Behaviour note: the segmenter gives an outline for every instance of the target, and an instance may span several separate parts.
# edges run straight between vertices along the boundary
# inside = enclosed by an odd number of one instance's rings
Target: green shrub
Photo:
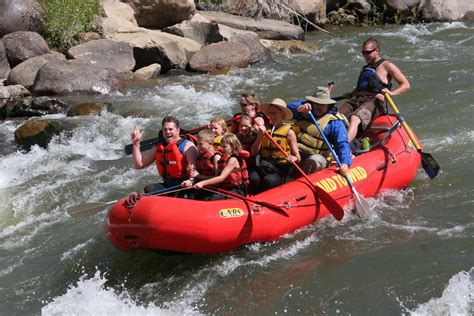
[[[100,7],[99,0],[40,0],[45,12],[44,17],[44,28],[43,35],[51,48],[54,48],[61,52],[65,53],[70,47],[78,43],[79,37],[82,32],[86,32],[92,30],[92,24],[94,17],[99,15]]]

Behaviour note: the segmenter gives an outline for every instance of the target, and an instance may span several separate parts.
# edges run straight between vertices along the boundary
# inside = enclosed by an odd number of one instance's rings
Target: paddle
[[[340,221],[344,217],[344,212],[342,208],[328,193],[318,186],[314,185],[309,178],[302,169],[298,166],[296,162],[288,160],[308,182],[313,191],[318,197],[328,210],[336,219]],[[286,158],[288,158],[288,154],[284,150],[273,138],[267,131],[263,130],[264,135],[273,143]]]
[[[431,154],[423,152],[420,145],[415,138],[410,128],[396,106],[391,97],[388,93],[384,93],[385,98],[388,102],[392,108],[395,113],[398,120],[401,124],[405,130],[416,149],[419,153],[421,157],[422,161],[422,166],[428,176],[432,179],[436,177],[440,169],[440,167],[436,161]]]
[[[148,139],[141,141],[140,142],[140,151],[145,151],[151,149],[163,139],[164,138],[156,137],[154,138]],[[209,128],[207,127],[209,126],[206,125],[199,127],[188,130],[187,131],[183,130],[184,133],[180,133],[183,134],[191,134],[193,135],[204,129]],[[129,144],[124,147],[125,154],[130,156],[133,152],[133,144]],[[232,118],[225,121],[227,123],[233,122],[233,118]]]
[[[363,196],[359,195],[352,183],[348,175],[345,175],[344,177],[349,185],[355,199],[355,204],[357,212],[363,217],[368,217],[368,210],[370,210],[370,206]],[[316,126],[326,145],[329,149],[332,155],[336,161],[340,169],[341,167],[341,163],[338,156],[335,152],[324,133],[321,127],[315,118],[311,111],[307,113],[309,114],[313,122]]]
[[[236,193],[222,189],[215,187],[209,186],[209,189],[216,191],[224,195],[228,195],[241,200],[255,204],[263,206],[278,212],[279,213],[287,217],[289,217],[288,213],[281,207],[277,205],[267,202],[258,200],[254,200]]]
[[[71,217],[76,218],[84,217],[96,214],[96,213],[100,212],[109,206],[119,201],[120,200],[115,200],[108,202],[95,202],[85,203],[74,206],[68,208],[67,211]],[[173,186],[152,192],[145,194],[146,195],[154,195],[171,191],[180,187],[182,185],[178,184],[178,185]]]

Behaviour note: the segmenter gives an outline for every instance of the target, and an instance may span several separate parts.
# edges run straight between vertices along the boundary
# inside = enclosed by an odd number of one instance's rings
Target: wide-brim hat
[[[330,98],[330,92],[328,88],[324,87],[318,86],[315,91],[313,95],[314,96],[306,96],[306,99],[312,102],[320,104],[326,104],[330,105],[336,103],[336,101]]]
[[[275,98],[269,103],[262,103],[260,106],[260,110],[266,114],[268,114],[268,107],[271,105],[275,106],[281,109],[284,115],[283,119],[285,120],[289,120],[293,118],[293,114],[290,109],[289,110],[285,101],[279,98]]]

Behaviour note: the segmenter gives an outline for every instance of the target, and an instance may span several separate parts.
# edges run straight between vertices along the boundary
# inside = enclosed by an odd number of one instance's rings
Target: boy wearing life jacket
[[[331,99],[329,89],[325,87],[318,87],[312,96],[307,96],[306,100],[298,101],[294,103],[288,104],[288,108],[293,112],[295,120],[293,126],[298,141],[298,145],[303,161],[301,167],[305,173],[312,173],[328,167],[328,158],[331,158],[331,154],[320,133],[313,121],[307,113],[311,112],[318,122],[325,136],[333,147],[341,162],[340,173],[345,177],[352,162],[350,147],[348,140],[347,131],[348,123],[344,115],[337,112],[336,101]]]
[[[145,193],[151,192],[176,185],[181,183],[195,173],[195,166],[198,153],[196,146],[190,141],[180,137],[179,121],[175,118],[171,116],[165,116],[162,121],[162,128],[163,140],[156,145],[154,150],[149,150],[143,156],[140,150],[140,141],[144,133],[136,128],[132,131],[131,136],[133,144],[133,157],[134,167],[137,169],[145,168],[155,162],[159,173],[163,179],[162,183],[149,184],[144,188]]]
[[[217,176],[218,162],[221,157],[221,154],[215,152],[213,147],[214,139],[214,134],[210,129],[200,130],[196,137],[197,139],[197,148],[199,152],[199,155],[196,160],[196,169],[198,174],[194,177],[187,180],[182,183],[182,187],[191,187],[194,183]],[[197,196],[196,198],[201,199],[202,197]]]
[[[369,38],[362,44],[362,54],[368,64],[363,67],[358,79],[356,88],[351,92],[344,94],[343,97],[349,100],[340,107],[339,111],[347,117],[350,123],[348,133],[349,144],[356,136],[360,137],[374,119],[384,113],[383,103],[385,100],[383,94],[387,93],[392,96],[398,95],[403,93],[410,89],[410,84],[406,77],[396,65],[391,62],[380,57],[380,47],[378,41],[373,38]],[[392,90],[392,83],[393,79],[397,82],[398,86]]]
[[[199,190],[206,186],[217,185],[221,188],[244,196],[247,194],[248,174],[246,163],[240,156],[242,149],[242,147],[237,137],[233,134],[227,134],[222,137],[221,146],[224,153],[218,162],[218,176],[198,182],[193,187],[198,190]],[[209,200],[224,199],[225,197],[220,194],[214,194],[207,198]]]
[[[273,123],[272,128],[267,130],[264,126],[258,126],[259,133],[251,149],[251,154],[254,155],[260,154],[261,159],[257,163],[257,170],[251,172],[251,192],[254,193],[272,188],[287,182],[290,180],[289,173],[291,164],[288,160],[298,163],[301,159],[297,143],[296,134],[292,129],[290,124],[285,123],[283,120],[289,120],[293,117],[292,112],[288,109],[286,104],[282,99],[276,98],[270,103],[266,103],[262,104],[261,108],[269,117]],[[282,153],[264,133],[265,130],[280,146],[287,154],[288,158]]]
[[[223,135],[227,133],[227,125],[224,119],[219,117],[215,117],[217,118],[214,118],[210,121],[208,126],[210,130],[214,133],[215,138],[214,139],[213,146],[215,151],[217,151],[221,149],[221,145],[220,145]]]
[[[259,109],[260,105],[260,101],[258,97],[254,94],[241,94],[240,98],[240,102],[241,112],[234,115],[232,121],[231,129],[231,133],[236,134],[238,133],[240,121],[243,115],[247,115],[253,119],[251,120],[255,120],[255,123],[259,125],[270,126],[271,122],[268,116]]]

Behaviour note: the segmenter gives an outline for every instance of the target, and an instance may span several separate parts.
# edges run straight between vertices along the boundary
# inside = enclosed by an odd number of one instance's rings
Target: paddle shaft
[[[291,160],[288,160],[298,171],[307,181],[315,194],[317,194],[322,203],[325,205],[328,210],[337,220],[341,220],[344,216],[344,212],[342,208],[328,193],[318,186],[314,185],[306,174],[297,164],[297,163]],[[263,130],[264,135],[271,141],[286,158],[290,157],[285,151],[273,138],[266,130]]]
[[[286,216],[286,217],[290,217],[289,216],[286,211],[282,209],[283,208],[279,206],[268,202],[254,200],[239,194],[226,190],[215,187],[209,187],[209,188],[220,193],[224,195],[228,195],[241,200],[255,204],[261,205],[268,208],[275,210],[280,213]]]
[[[398,120],[407,133],[410,139],[414,145],[417,151],[421,152],[422,151],[421,147],[414,136],[412,131],[410,127],[408,125],[396,106],[391,97],[388,93],[384,93],[385,98],[388,102],[392,108],[395,113]]]

